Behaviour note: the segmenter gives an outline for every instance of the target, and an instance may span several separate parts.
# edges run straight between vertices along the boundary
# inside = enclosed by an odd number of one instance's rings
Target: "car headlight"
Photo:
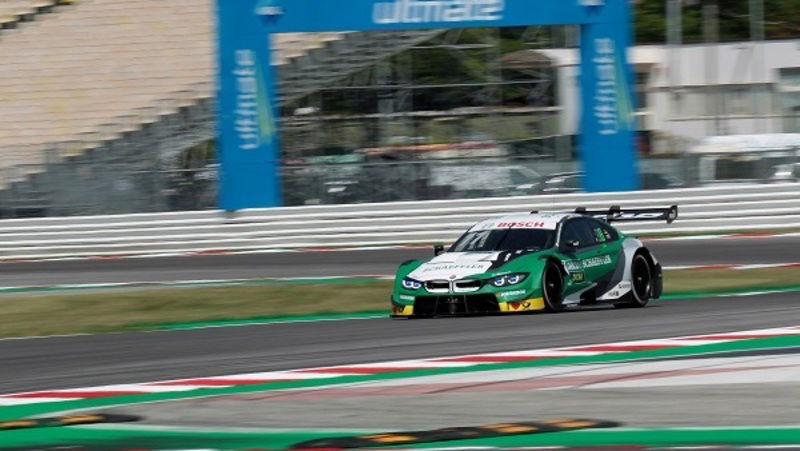
[[[422,286],[422,282],[407,277],[402,280],[402,287],[411,290],[418,290],[423,287]]]
[[[491,283],[496,287],[501,287],[515,285],[521,283],[527,276],[527,274],[521,273],[517,273],[500,276],[492,279]]]

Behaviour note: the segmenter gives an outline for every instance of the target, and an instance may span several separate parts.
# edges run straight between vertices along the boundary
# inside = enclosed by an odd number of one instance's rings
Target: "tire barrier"
[[[140,417],[129,415],[105,414],[75,414],[55,417],[13,420],[0,422],[0,431],[8,430],[70,426],[104,423],[113,423],[132,422],[140,420]]]
[[[472,427],[455,427],[423,431],[399,432],[313,440],[300,443],[293,446],[295,450],[359,448],[370,448],[383,446],[412,445],[446,441],[488,438],[516,435],[523,435],[570,431],[583,429],[619,427],[621,423],[601,420],[561,418],[563,419],[551,419],[534,422],[506,423]]]

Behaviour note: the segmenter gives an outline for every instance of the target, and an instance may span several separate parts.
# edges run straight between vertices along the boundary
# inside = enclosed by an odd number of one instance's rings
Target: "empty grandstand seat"
[[[213,0],[80,0],[69,8],[42,16],[29,26],[4,34],[0,40],[0,58],[3,62],[0,83],[0,151],[17,156],[12,159],[3,158],[0,167],[16,164],[26,164],[32,167],[43,162],[45,149],[64,147],[75,148],[74,143],[86,140],[86,148],[96,145],[98,128],[119,122],[123,129],[154,122],[160,116],[197,101],[213,97],[216,66],[214,35]],[[276,36],[273,64],[285,64],[309,51],[343,37],[346,33],[324,33],[314,34],[289,33]],[[65,3],[57,0],[1,0],[0,14],[32,10],[47,4]],[[113,140],[115,134],[100,134]]]

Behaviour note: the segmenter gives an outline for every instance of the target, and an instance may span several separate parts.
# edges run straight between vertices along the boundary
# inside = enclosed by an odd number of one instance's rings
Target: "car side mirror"
[[[441,244],[435,244],[433,248],[435,257],[436,256],[438,256],[443,253],[444,253],[444,246]]]
[[[564,243],[564,246],[565,252],[570,253],[576,253],[578,249],[580,246],[580,242],[577,240],[569,240]]]

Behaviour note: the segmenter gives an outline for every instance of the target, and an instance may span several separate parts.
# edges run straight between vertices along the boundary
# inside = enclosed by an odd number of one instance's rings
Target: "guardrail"
[[[569,211],[579,206],[590,208],[606,208],[612,205],[627,207],[646,207],[680,205],[680,218],[670,226],[661,222],[620,224],[620,230],[635,234],[692,233],[800,228],[800,183],[774,185],[745,185],[620,193],[576,194],[435,201],[313,206],[246,210],[232,215],[216,211],[0,220],[0,260],[121,255],[142,255],[218,251],[247,251],[447,242],[455,239],[470,225],[488,216],[532,211]]]

